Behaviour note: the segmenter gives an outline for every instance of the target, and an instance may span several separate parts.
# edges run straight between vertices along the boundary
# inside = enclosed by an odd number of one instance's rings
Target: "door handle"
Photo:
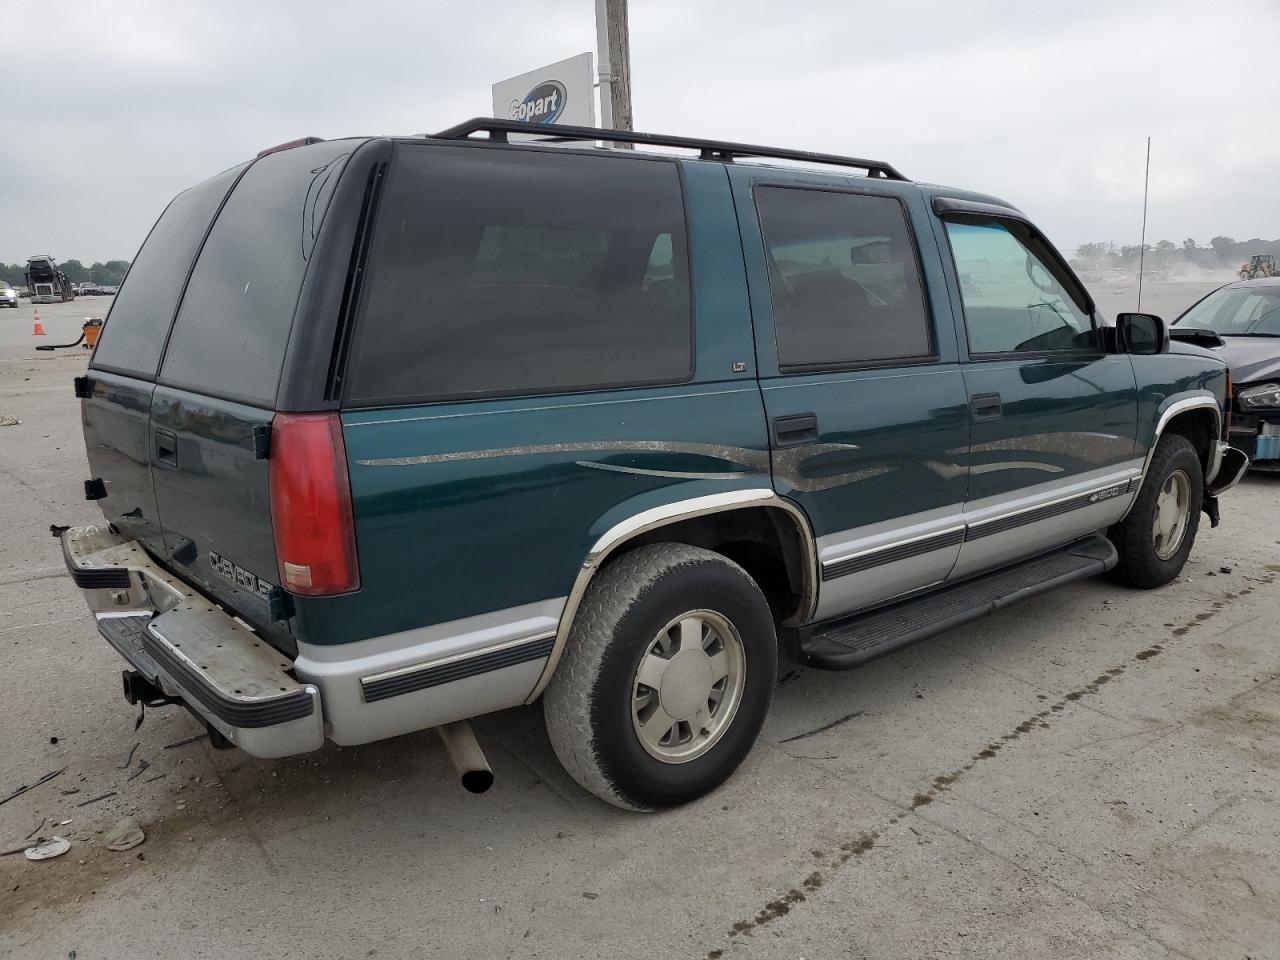
[[[999,393],[971,395],[970,401],[972,416],[974,420],[985,420],[997,418],[1002,415],[1002,401]]]
[[[154,437],[155,456],[158,463],[177,468],[177,450],[176,435],[168,431],[162,430],[155,430]]]
[[[775,441],[780,446],[797,445],[816,441],[819,435],[816,415],[812,413],[805,413],[774,418],[773,424]]]

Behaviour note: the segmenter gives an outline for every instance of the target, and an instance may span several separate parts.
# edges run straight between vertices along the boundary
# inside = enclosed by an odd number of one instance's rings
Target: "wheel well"
[[[1206,408],[1197,408],[1180,414],[1171,419],[1164,427],[1163,434],[1176,434],[1185,437],[1196,450],[1207,478],[1212,459],[1213,444],[1217,438],[1217,420],[1212,411]]]
[[[800,522],[779,508],[750,507],[725,511],[676,521],[645,532],[625,542],[609,556],[607,563],[640,546],[656,543],[680,542],[717,552],[743,567],[761,589],[777,621],[784,622],[807,612],[809,602],[812,548],[807,530],[801,528]]]

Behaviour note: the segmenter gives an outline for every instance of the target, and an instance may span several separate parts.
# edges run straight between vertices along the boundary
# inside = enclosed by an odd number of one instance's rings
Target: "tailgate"
[[[281,619],[288,613],[278,582],[270,512],[268,462],[265,458],[272,414],[269,410],[203,396],[161,385],[155,388],[151,417],[153,477],[156,501],[172,570],[243,617],[280,648],[292,651],[295,644]]]
[[[303,339],[310,334],[309,319],[298,310],[301,291],[332,195],[354,145],[339,140],[286,150],[257,159],[238,181],[213,222],[186,285],[163,358],[150,412],[152,477],[160,521],[172,567],[250,623],[277,646],[292,653],[296,647],[286,621],[292,609],[279,584],[270,508],[268,464],[270,428],[288,342],[296,324]]]

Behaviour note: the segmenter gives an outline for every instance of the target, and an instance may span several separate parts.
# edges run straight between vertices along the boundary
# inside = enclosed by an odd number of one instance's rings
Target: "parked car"
[[[9,282],[0,280],[0,306],[7,306],[13,308],[18,308],[19,293]]]
[[[1223,339],[1219,354],[1229,365],[1235,386],[1235,396],[1230,425],[1230,441],[1251,458],[1253,469],[1280,471],[1280,276],[1231,282],[1205,296],[1175,320],[1177,330],[1204,329],[1213,331]]]
[[[886,163],[700,140],[557,127],[584,143],[507,142],[508,133],[543,134],[536,125],[480,119],[431,137],[297,142],[262,154],[178,195],[152,230],[112,308],[86,377],[77,381],[91,478],[106,523],[61,531],[66,561],[106,638],[129,663],[123,683],[130,702],[184,704],[223,743],[269,758],[440,727],[468,787],[488,783],[467,718],[542,699],[551,743],[571,777],[603,799],[634,810],[674,806],[714,790],[747,756],[767,715],[780,655],[811,666],[846,670],[1024,597],[1103,572],[1138,588],[1168,584],[1184,566],[1201,520],[1247,465],[1226,443],[1227,365],[1207,350],[1171,341],[1160,318],[1128,313],[1106,330],[1088,293],[1044,235],[1015,208],[989,195],[911,182]],[[600,138],[694,149],[694,157],[591,147]]]
[[[103,295],[105,291],[96,283],[92,281],[86,281],[76,285],[77,294],[81,296],[96,296]]]

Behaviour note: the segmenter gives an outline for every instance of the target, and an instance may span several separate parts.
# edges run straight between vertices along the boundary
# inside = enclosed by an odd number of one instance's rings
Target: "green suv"
[[[1172,342],[1160,318],[1128,313],[1108,327],[1060,255],[1018,210],[990,196],[911,182],[886,163],[729,143],[562,127],[555,142],[528,139],[545,127],[480,119],[430,137],[291,142],[221,173],[174,198],[145,241],[112,307],[86,376],[76,380],[90,468],[85,494],[101,503],[105,524],[59,531],[67,563],[104,636],[129,663],[123,682],[129,702],[185,705],[219,742],[268,758],[439,727],[470,788],[491,780],[466,719],[540,699],[555,752],[578,783],[617,806],[648,810],[688,802],[723,783],[752,748],[769,706],[780,659],[845,670],[1021,598],[1097,573],[1143,588],[1172,581],[1191,551],[1200,517],[1248,465],[1225,441],[1229,383],[1225,364],[1207,350]]]

